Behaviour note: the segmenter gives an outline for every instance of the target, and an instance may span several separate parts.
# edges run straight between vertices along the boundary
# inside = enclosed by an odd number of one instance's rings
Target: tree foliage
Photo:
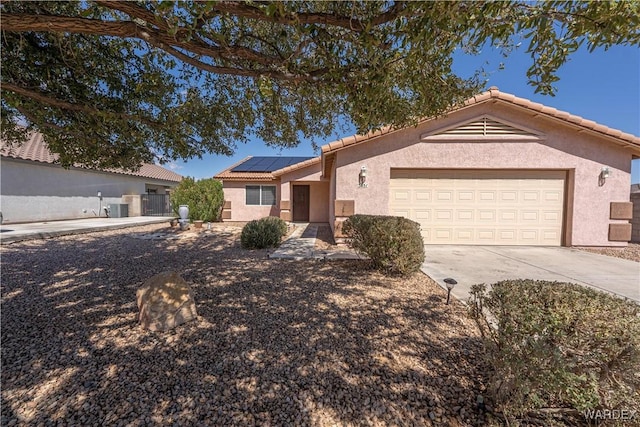
[[[558,68],[584,43],[590,48],[640,44],[640,7],[638,2],[517,2],[287,1],[137,2],[100,0],[79,2],[1,2],[2,19],[2,137],[9,141],[23,141],[26,132],[34,128],[44,133],[51,150],[59,154],[62,165],[83,164],[87,166],[135,168],[139,163],[197,157],[206,153],[231,154],[236,146],[254,135],[272,146],[294,147],[301,138],[325,138],[331,135],[339,116],[349,117],[360,133],[385,126],[400,127],[414,123],[418,118],[439,114],[482,89],[481,74],[459,77],[452,72],[453,54],[460,49],[475,55],[490,42],[506,55],[522,42],[533,60],[527,76],[538,91],[552,94]]]
[[[202,179],[197,181],[190,177],[187,177],[182,179],[178,186],[171,192],[171,203],[173,211],[178,215],[179,205],[187,205],[189,208],[189,219],[206,221],[210,222],[219,220],[224,202],[224,195],[221,182],[212,178],[206,179]]]

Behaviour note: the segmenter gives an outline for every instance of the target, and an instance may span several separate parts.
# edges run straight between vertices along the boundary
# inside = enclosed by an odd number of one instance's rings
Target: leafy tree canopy
[[[27,130],[44,132],[51,151],[59,154],[62,165],[80,164],[91,167],[137,167],[141,162],[162,161],[199,157],[206,153],[231,154],[238,143],[246,142],[253,135],[274,146],[294,147],[301,138],[328,138],[342,115],[348,117],[361,133],[388,125],[399,127],[415,123],[419,117],[437,115],[482,89],[481,74],[463,78],[452,73],[453,52],[461,49],[473,55],[489,43],[508,55],[520,42],[532,57],[528,77],[538,92],[553,94],[557,70],[582,44],[591,49],[615,45],[640,45],[640,4],[636,2],[575,2],[571,1],[519,2],[286,1],[135,2],[98,0],[77,2],[4,2],[0,3],[2,40],[2,137],[9,141],[23,141]]]

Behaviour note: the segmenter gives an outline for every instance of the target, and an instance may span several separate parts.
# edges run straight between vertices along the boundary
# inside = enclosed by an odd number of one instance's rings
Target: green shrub
[[[190,177],[185,177],[180,183],[171,193],[171,202],[173,210],[177,216],[180,205],[189,205],[189,220],[217,221],[220,219],[221,210],[224,203],[224,195],[221,182],[214,179],[203,179],[196,181]]]
[[[586,423],[584,411],[591,410],[618,409],[640,410],[640,305],[602,292],[568,283],[522,280],[497,282],[488,293],[484,284],[472,287],[471,312],[480,327],[487,344],[487,361],[493,366],[489,388],[491,395],[508,422],[529,418],[543,419],[546,425],[563,422],[572,417],[580,424]],[[564,420],[548,418],[550,413],[563,414]],[[548,408],[563,408],[559,411],[553,411]]]
[[[360,253],[367,255],[371,260],[374,267],[387,273],[406,275],[413,273],[419,270],[425,258],[423,241],[418,223],[402,217],[365,215],[353,215],[347,219],[343,225],[343,231],[348,238],[350,246]]]
[[[241,246],[248,249],[261,249],[271,247],[275,247],[279,245],[284,235],[286,235],[288,227],[285,221],[277,217],[271,216],[251,221],[244,226],[241,235]]]

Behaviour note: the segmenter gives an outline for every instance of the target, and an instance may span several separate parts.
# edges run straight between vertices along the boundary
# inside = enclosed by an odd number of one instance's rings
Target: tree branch
[[[252,69],[216,66],[196,59],[176,49],[176,47],[204,56],[219,58],[223,57],[223,52],[231,52],[245,59],[254,61],[260,64],[274,67],[282,65],[284,60],[278,60],[258,54],[246,48],[219,48],[199,45],[187,42],[180,42],[154,29],[142,27],[131,21],[113,22],[81,18],[75,18],[40,15],[25,15],[3,14],[2,19],[2,29],[6,31],[17,32],[37,31],[72,32],[96,35],[139,38],[189,64],[211,73],[253,77],[268,76],[274,79],[297,82],[308,81],[317,81],[319,76],[325,74],[327,70],[313,70],[305,74],[294,74],[275,71],[271,69]]]
[[[66,17],[47,15],[30,15],[2,14],[2,30],[12,32],[66,32],[128,38],[137,38],[151,43],[163,49],[163,46],[176,46],[197,54],[214,58],[226,59],[232,61],[242,59],[252,61],[264,65],[271,65],[278,62],[277,58],[269,57],[244,47],[228,47],[222,48],[192,41],[180,40],[175,36],[171,36],[156,29],[141,26],[132,21],[106,21],[86,18]]]
[[[153,12],[133,2],[129,1],[105,0],[94,0],[95,3],[106,8],[117,10],[126,14],[133,18],[137,18],[157,27],[158,29],[166,31],[170,28],[169,24]]]
[[[2,82],[0,89],[10,91],[49,106],[59,108],[64,110],[92,114],[109,114],[124,119],[138,121],[153,127],[157,127],[162,125],[161,123],[147,118],[128,114],[101,110],[86,105],[76,104],[50,97],[40,92],[18,86],[12,83]]]
[[[283,15],[276,14],[269,16],[266,14],[265,10],[248,4],[234,1],[224,1],[216,3],[213,7],[213,10],[218,13],[228,13],[240,17],[279,24],[287,25],[306,24],[318,24],[338,27],[350,30],[356,32],[363,32],[367,27],[367,23],[361,21],[350,16],[345,16],[328,13],[291,13]],[[388,10],[378,15],[371,21],[370,25],[377,26],[391,21],[398,17],[405,10],[406,6],[405,2],[397,2]]]

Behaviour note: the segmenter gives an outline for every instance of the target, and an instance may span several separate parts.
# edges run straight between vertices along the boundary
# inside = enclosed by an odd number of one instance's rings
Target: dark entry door
[[[293,221],[307,222],[309,221],[310,191],[310,185],[293,185]]]

